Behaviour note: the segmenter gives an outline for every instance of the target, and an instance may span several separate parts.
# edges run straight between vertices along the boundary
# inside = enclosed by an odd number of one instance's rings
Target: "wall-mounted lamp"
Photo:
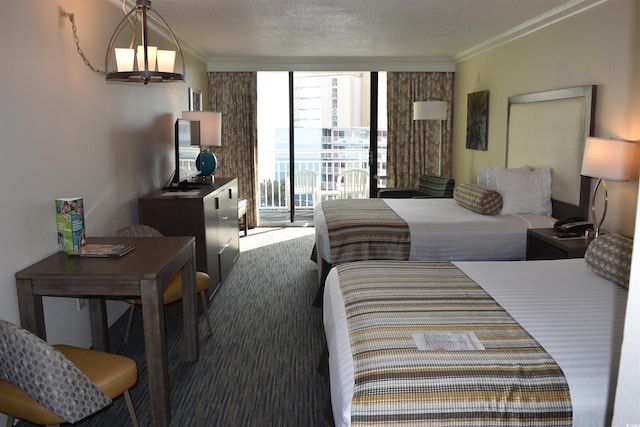
[[[88,67],[97,73],[104,75],[106,81],[136,82],[149,83],[185,82],[186,69],[182,50],[173,32],[166,22],[156,11],[152,9],[150,0],[136,0],[136,6],[126,14],[126,0],[122,0],[125,16],[114,32],[108,46],[105,61],[105,72],[91,65],[80,47],[73,13],[67,13],[60,8],[60,15],[69,19],[72,24],[74,38],[78,52]],[[173,50],[165,50],[149,43],[149,26],[156,32],[155,43],[160,42],[163,37],[173,44]],[[175,72],[176,58],[180,61],[181,72]]]
[[[440,131],[438,147],[438,175],[441,175],[442,171],[442,121],[446,120],[447,116],[446,107],[446,101],[418,101],[413,103],[413,120],[436,120],[440,121]]]
[[[591,209],[594,223],[595,238],[599,237],[599,229],[605,218],[607,210],[608,196],[606,182],[605,180],[620,181],[626,181],[632,178],[637,167],[634,163],[637,159],[637,144],[633,142],[611,139],[607,139],[592,137],[586,139],[582,164],[581,175],[599,179],[598,180],[594,189],[592,197]],[[604,202],[602,214],[599,220],[597,217],[595,205],[597,193],[600,186],[602,186]]]

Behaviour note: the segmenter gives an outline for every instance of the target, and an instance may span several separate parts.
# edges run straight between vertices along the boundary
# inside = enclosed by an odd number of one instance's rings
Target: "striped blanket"
[[[336,200],[322,201],[322,207],[328,231],[332,261],[333,265],[358,260],[384,259],[393,260],[408,260],[410,251],[410,236],[408,224],[399,216],[381,199],[357,199],[353,200],[344,199]]]
[[[561,369],[552,358],[497,302],[453,264],[446,262],[426,262],[362,261],[337,266],[341,290],[344,299],[354,364],[355,379],[351,413],[351,426],[393,425],[398,426],[572,426],[572,409],[568,385]],[[454,350],[450,348],[418,351],[415,336],[434,335],[439,332],[458,334],[464,332],[477,337],[484,350]]]

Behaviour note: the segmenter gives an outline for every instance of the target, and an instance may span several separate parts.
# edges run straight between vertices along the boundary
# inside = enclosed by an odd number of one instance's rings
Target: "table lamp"
[[[213,175],[218,166],[218,159],[209,147],[217,146],[221,146],[221,130],[222,112],[200,111],[183,111],[182,114],[183,119],[200,121],[200,144],[203,150],[196,160],[197,165],[204,182],[210,176],[213,183]]]
[[[606,180],[619,181],[626,181],[632,178],[636,167],[634,163],[637,157],[636,152],[637,143],[627,141],[594,137],[587,137],[582,164],[581,175],[598,179],[592,195],[591,208],[594,224],[594,236],[596,239],[599,235],[599,229],[605,218],[607,210],[608,197]],[[597,218],[595,205],[596,201],[596,197],[600,186],[602,186],[604,203],[601,218]]]

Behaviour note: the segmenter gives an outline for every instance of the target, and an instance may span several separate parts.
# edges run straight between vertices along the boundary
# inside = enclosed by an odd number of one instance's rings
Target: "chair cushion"
[[[182,299],[182,283],[181,272],[178,272],[169,283],[163,292],[164,304],[169,304],[178,301]],[[197,292],[202,292],[208,290],[210,286],[210,278],[207,273],[196,271],[196,288]]]
[[[99,388],[110,398],[114,399],[133,386],[137,380],[137,368],[135,363],[132,359],[118,355],[65,345],[52,346],[66,357],[88,377]],[[0,380],[0,412],[7,413],[16,418],[27,420],[33,423],[47,425],[61,424],[65,421],[46,409],[27,394],[9,382]]]
[[[52,425],[63,424],[64,420],[46,409],[30,396],[12,384],[6,381],[0,380],[0,412],[22,420],[27,420],[34,424],[45,425]]]
[[[238,219],[241,219],[247,212],[247,207],[248,203],[246,199],[242,199],[238,200]]]
[[[454,187],[454,179],[446,177],[424,175],[420,175],[418,178],[417,188],[426,195],[431,196],[443,196],[450,197],[453,195]]]
[[[598,237],[589,245],[585,254],[585,261],[589,269],[595,273],[623,287],[628,288],[633,247],[633,239],[614,233],[608,233]]]
[[[135,361],[125,356],[66,345],[55,345],[53,346],[70,360],[97,386],[110,398],[113,399],[119,396],[125,391],[131,388],[137,382],[137,367]]]
[[[453,193],[454,200],[461,206],[483,215],[495,215],[501,212],[503,202],[500,193],[491,189],[472,184],[466,183],[458,186]]]

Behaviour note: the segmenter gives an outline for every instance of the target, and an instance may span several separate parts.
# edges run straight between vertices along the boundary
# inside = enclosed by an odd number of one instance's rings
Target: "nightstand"
[[[537,229],[528,229],[527,233],[526,260],[546,260],[555,259],[578,258],[584,257],[587,248],[593,239],[589,237],[585,237],[565,238],[561,239],[557,237],[559,233],[552,228],[539,228]]]

